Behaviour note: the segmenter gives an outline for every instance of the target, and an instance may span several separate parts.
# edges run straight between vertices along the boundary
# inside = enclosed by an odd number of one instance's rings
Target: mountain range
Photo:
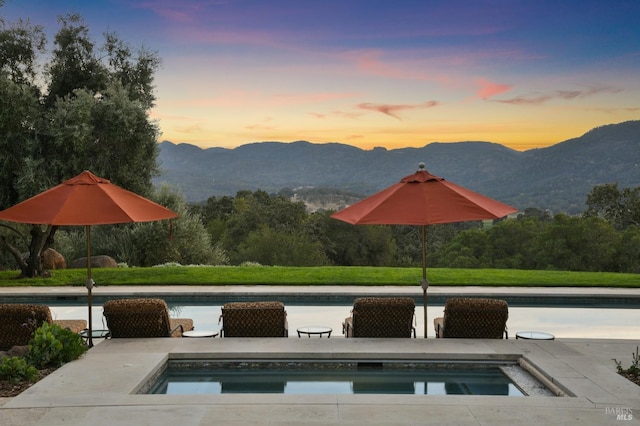
[[[617,182],[620,188],[640,186],[640,120],[595,127],[583,135],[548,147],[522,151],[517,151],[496,143],[476,141],[449,143],[434,142],[420,148],[405,148],[395,149],[377,148],[366,150],[340,143],[316,144],[304,141],[290,142],[256,142],[233,148],[203,148],[183,143],[161,142],[159,158],[162,173],[153,183],[165,182],[180,190],[189,202],[203,201],[212,196],[234,195],[241,190],[294,193],[308,191],[311,187],[325,194],[344,193],[358,199],[385,188],[417,170],[419,162],[424,162],[429,172],[523,210],[528,207],[573,214],[584,211],[586,197],[595,185]]]

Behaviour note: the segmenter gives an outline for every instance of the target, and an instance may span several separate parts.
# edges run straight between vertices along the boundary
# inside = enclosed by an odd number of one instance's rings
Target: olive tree
[[[0,126],[0,208],[4,209],[85,170],[90,170],[120,186],[143,195],[152,194],[151,178],[158,174],[156,141],[160,130],[148,113],[154,102],[153,78],[160,61],[156,54],[143,49],[132,49],[113,34],[105,34],[103,45],[97,45],[80,15],[70,14],[59,18],[60,27],[54,39],[53,50],[48,54],[43,71],[37,68],[38,55],[43,54],[46,41],[42,28],[23,21],[14,24],[0,23],[0,100],[3,104]],[[18,228],[6,224],[2,227],[13,231],[3,233],[2,244],[14,257],[24,276],[33,276],[45,274],[40,256],[52,243],[57,227],[31,225],[28,238]],[[28,261],[23,260],[17,245],[30,238]]]

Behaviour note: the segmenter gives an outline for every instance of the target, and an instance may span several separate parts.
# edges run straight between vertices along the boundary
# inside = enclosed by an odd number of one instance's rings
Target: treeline
[[[615,183],[595,187],[586,199],[587,208],[581,216],[555,215],[533,208],[527,209],[514,218],[490,222],[473,222],[427,227],[427,260],[430,267],[546,269],[554,270],[640,272],[640,187],[619,189]],[[232,264],[254,262],[265,265],[304,266],[324,265],[399,266],[420,266],[421,260],[419,228],[410,226],[355,226],[330,218],[331,211],[308,213],[303,202],[293,202],[281,195],[270,195],[263,191],[244,191],[233,197],[211,197],[203,204],[190,206],[191,213],[201,218],[212,241],[218,242]]]

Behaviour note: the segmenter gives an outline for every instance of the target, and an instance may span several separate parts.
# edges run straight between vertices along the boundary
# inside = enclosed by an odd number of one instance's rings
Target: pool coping
[[[92,291],[93,303],[97,305],[116,297],[157,297],[165,299],[169,303],[182,304],[196,300],[201,304],[220,304],[230,301],[255,301],[269,299],[278,300],[286,304],[306,303],[337,304],[351,304],[355,298],[363,295],[376,296],[413,297],[417,305],[423,305],[422,289],[417,284],[413,286],[353,286],[331,285],[304,286],[244,285],[207,286],[186,285],[182,286],[97,286]],[[430,286],[427,294],[428,298],[427,303],[434,306],[441,305],[450,297],[469,296],[474,297],[503,298],[512,306],[562,306],[566,304],[582,307],[640,308],[640,288],[582,287],[536,287]],[[60,303],[83,305],[87,300],[87,290],[82,286],[69,286],[65,287],[0,287],[0,303],[44,303],[53,299]]]

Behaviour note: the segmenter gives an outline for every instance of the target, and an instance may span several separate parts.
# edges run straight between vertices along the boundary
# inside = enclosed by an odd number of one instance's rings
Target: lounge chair
[[[0,350],[7,350],[15,346],[24,346],[28,344],[32,337],[35,330],[41,326],[43,322],[47,322],[51,324],[55,324],[72,331],[78,333],[87,328],[87,324],[86,320],[53,320],[49,307],[45,305],[31,304],[0,304]]]
[[[351,317],[346,318],[343,324],[343,333],[347,338],[352,337],[408,338],[417,336],[413,325],[415,306],[414,299],[407,297],[365,297],[355,299]]]
[[[222,322],[221,333],[221,337],[288,337],[288,327],[285,308],[283,303],[273,301],[266,301],[262,302],[233,302],[224,304],[220,318]]]
[[[106,301],[103,307],[103,314],[106,320],[110,338],[172,337],[181,337],[183,332],[193,330],[193,319],[170,318],[168,307],[164,300],[152,298],[140,298],[136,299],[119,299]]]
[[[446,301],[444,312],[444,317],[434,318],[434,325],[437,337],[452,338],[482,338],[497,339],[508,338],[506,325],[508,317],[508,303],[503,300],[478,298],[451,298]]]

